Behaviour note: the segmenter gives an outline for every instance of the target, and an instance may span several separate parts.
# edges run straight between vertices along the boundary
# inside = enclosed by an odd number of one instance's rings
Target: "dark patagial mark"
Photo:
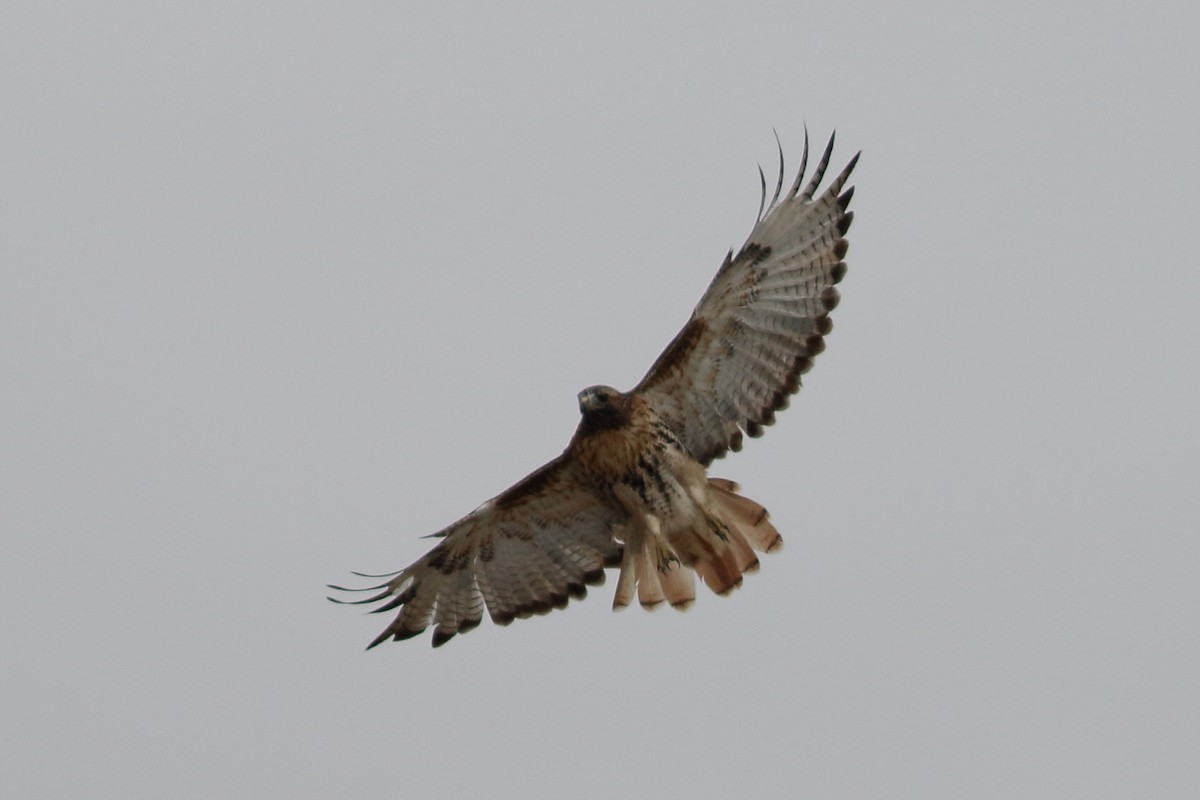
[[[692,317],[655,361],[651,368],[634,391],[639,391],[647,388],[664,379],[674,372],[687,358],[697,346],[707,330],[707,324],[702,318]]]
[[[443,542],[438,545],[429,552],[427,559],[427,565],[431,568],[439,571],[443,571],[450,557],[448,550]]]
[[[750,265],[757,265],[768,259],[771,255],[772,251],[772,247],[752,242],[747,242],[739,252],[736,260],[740,262],[743,261]]]
[[[427,563],[430,568],[437,570],[447,577],[465,568],[469,562],[469,556],[465,553],[453,554],[441,544],[433,550]]]
[[[549,462],[528,475],[509,489],[497,497],[493,501],[495,509],[500,510],[511,509],[539,496],[551,485],[557,476],[557,471],[562,462],[561,456]]]

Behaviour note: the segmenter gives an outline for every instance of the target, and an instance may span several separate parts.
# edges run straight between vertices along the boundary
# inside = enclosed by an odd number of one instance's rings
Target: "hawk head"
[[[586,388],[578,394],[579,406],[585,428],[592,430],[597,430],[615,428],[628,422],[629,402],[628,396],[609,386],[598,385]]]

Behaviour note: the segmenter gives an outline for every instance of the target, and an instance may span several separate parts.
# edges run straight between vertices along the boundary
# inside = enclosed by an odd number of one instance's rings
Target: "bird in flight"
[[[485,610],[496,625],[562,608],[605,580],[605,568],[619,568],[613,609],[627,607],[635,597],[647,609],[666,603],[683,610],[695,601],[695,576],[718,595],[727,595],[760,565],[756,553],[776,551],[783,543],[763,506],[739,493],[738,484],[706,474],[711,461],[742,447],[743,435],[758,437],[799,388],[832,327],[829,315],[840,301],[836,285],[844,276],[853,187],[845,187],[859,154],[818,194],[834,145],[832,135],[809,181],[804,180],[809,151],[807,133],[799,172],[785,193],[782,147],[775,193],[767,204],[765,175],[757,221],[742,248],[729,252],[687,322],[633,389],[625,393],[601,384],[579,392],[580,423],[563,453],[458,521],[430,536],[441,540],[421,558],[397,573],[359,576],[388,579],[365,588],[328,587],[342,592],[376,592],[361,600],[330,599],[340,603],[384,603],[375,612],[399,611],[391,622],[368,646],[411,638],[433,626],[432,644],[436,647],[480,624]]]

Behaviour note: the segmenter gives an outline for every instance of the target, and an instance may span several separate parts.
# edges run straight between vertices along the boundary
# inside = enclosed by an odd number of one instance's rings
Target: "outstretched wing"
[[[783,160],[781,148],[779,179],[770,205],[763,209],[748,239],[736,256],[730,252],[686,324],[634,390],[644,396],[677,433],[694,458],[705,465],[742,445],[742,433],[757,437],[800,387],[800,376],[810,368],[812,358],[824,350],[823,338],[833,327],[828,315],[840,300],[835,286],[845,274],[846,233],[854,215],[847,210],[854,188],[843,189],[858,159],[857,154],[819,196],[815,195],[828,165],[834,142],[832,135],[811,179],[801,190],[808,154],[807,132],[803,158],[796,180],[782,198]],[[767,186],[763,178],[764,206]]]
[[[376,612],[401,609],[390,625],[368,645],[368,650],[384,641],[408,639],[435,624],[432,642],[435,647],[480,624],[485,606],[494,623],[506,625],[513,620],[565,607],[571,597],[583,598],[587,586],[604,583],[604,567],[620,564],[621,548],[611,531],[620,521],[619,513],[605,506],[577,475],[575,463],[564,454],[434,536],[443,540],[414,564],[394,574],[367,577],[391,577],[386,583],[362,589],[329,586],[338,591],[381,591],[363,600],[348,601],[329,598],[335,602],[369,603],[387,600]]]

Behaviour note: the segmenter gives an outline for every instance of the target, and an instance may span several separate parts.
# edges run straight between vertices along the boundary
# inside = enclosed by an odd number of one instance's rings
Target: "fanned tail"
[[[698,525],[663,536],[652,518],[650,526],[633,528],[627,532],[620,574],[613,602],[614,610],[631,605],[635,594],[643,607],[654,609],[664,601],[683,611],[693,603],[695,595],[693,571],[718,595],[725,596],[741,585],[744,574],[758,571],[759,561],[755,551],[769,553],[782,548],[782,538],[769,519],[767,511],[756,502],[737,493],[738,485],[731,481],[713,478],[708,481],[708,509]]]
[[[782,538],[771,522],[767,510],[756,502],[738,493],[739,486],[735,482],[724,479],[710,478],[708,482],[710,501],[726,522],[740,532],[755,550],[765,553],[775,552],[784,546]]]

